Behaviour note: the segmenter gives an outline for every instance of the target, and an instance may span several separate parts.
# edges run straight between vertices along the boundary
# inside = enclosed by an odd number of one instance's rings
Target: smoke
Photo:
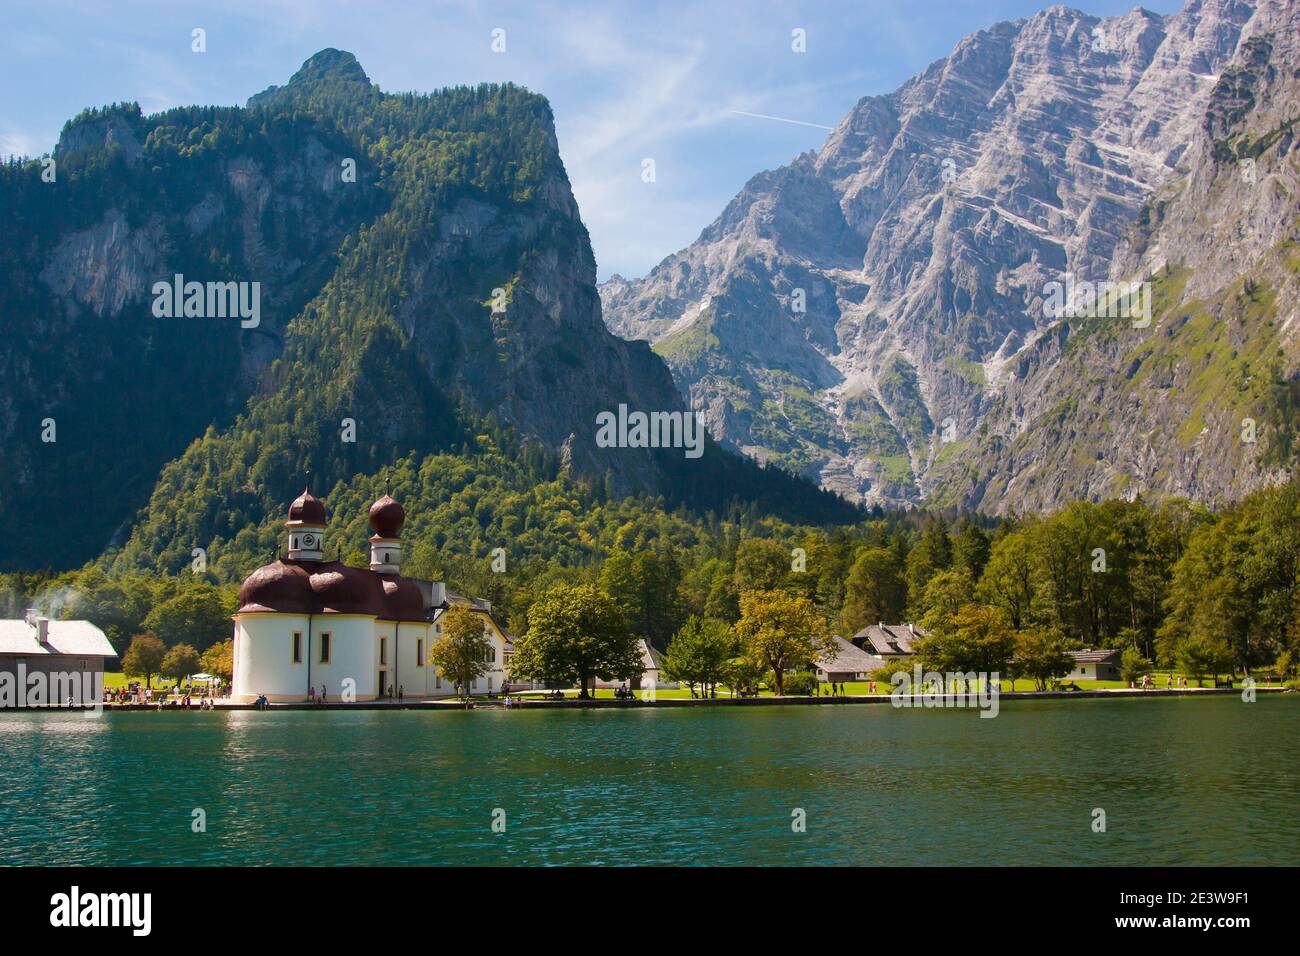
[[[58,585],[46,588],[33,598],[29,598],[25,592],[13,587],[0,588],[0,616],[7,618],[22,618],[27,608],[35,608],[40,614],[55,619],[67,616],[77,616],[83,608],[89,608],[90,602],[88,596],[77,588],[67,585]]]

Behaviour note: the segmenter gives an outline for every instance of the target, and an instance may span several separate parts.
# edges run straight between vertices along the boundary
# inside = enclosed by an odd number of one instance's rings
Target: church
[[[288,530],[287,555],[257,569],[243,581],[234,618],[233,701],[250,704],[264,694],[270,702],[302,702],[314,691],[331,702],[405,698],[451,697],[456,689],[427,660],[430,645],[441,636],[440,614],[453,604],[463,604],[482,617],[493,652],[487,672],[469,689],[474,694],[497,693],[506,679],[505,663],[512,648],[510,635],[493,619],[489,603],[448,593],[442,583],[413,580],[401,575],[403,506],[385,493],[368,510],[371,530],[368,570],[325,559],[326,505],[306,490],[291,503],[285,525]]]

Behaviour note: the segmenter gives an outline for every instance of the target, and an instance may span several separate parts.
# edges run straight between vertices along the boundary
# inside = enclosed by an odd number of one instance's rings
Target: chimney
[[[912,622],[908,622],[908,627],[909,633],[913,635],[915,634],[914,626]]]
[[[37,632],[36,636],[39,644],[44,645],[48,644],[48,631],[49,619],[45,617],[37,617],[34,622]]]

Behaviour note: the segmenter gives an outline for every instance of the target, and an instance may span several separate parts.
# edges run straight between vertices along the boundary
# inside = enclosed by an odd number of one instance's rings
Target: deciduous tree
[[[623,612],[609,595],[592,585],[564,585],[554,587],[543,595],[528,610],[528,629],[520,640],[511,666],[512,674],[528,680],[571,681],[580,686],[580,696],[588,696],[587,687],[593,677],[609,680],[629,680],[642,672],[643,664],[636,638],[629,633]]]
[[[1047,627],[1025,629],[1015,635],[1014,653],[1011,663],[1011,667],[1016,677],[1023,677],[1033,680],[1037,691],[1046,691],[1052,681],[1069,673],[1073,669],[1074,660],[1068,652],[1067,639],[1059,629]]]
[[[193,674],[200,672],[202,666],[199,654],[192,645],[185,643],[180,643],[169,649],[164,656],[160,668],[160,673],[164,676],[172,678],[178,681]]]
[[[725,622],[692,616],[675,635],[665,658],[665,675],[668,679],[687,684],[694,697],[696,685],[701,688],[701,696],[711,697],[717,684],[724,680],[728,661],[735,655],[737,641],[731,629]]]
[[[121,661],[124,673],[133,677],[143,677],[146,681],[146,687],[150,687],[152,676],[158,674],[167,652],[166,647],[160,639],[150,632],[133,637],[130,646]]]
[[[479,615],[463,605],[454,605],[442,615],[442,635],[431,645],[427,661],[436,668],[441,676],[451,681],[457,694],[465,691],[488,670],[493,647],[487,635],[484,621]]]
[[[740,599],[741,615],[735,629],[746,654],[773,672],[774,691],[779,695],[784,692],[784,671],[809,666],[818,654],[830,647],[826,637],[826,623],[806,597],[792,595],[784,591],[758,590],[742,592]]]

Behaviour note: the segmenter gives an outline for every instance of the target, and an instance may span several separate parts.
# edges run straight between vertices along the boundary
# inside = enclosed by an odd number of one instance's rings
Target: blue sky
[[[511,80],[547,95],[555,113],[561,152],[592,239],[601,276],[641,276],[665,256],[692,242],[750,176],[820,146],[831,127],[863,96],[886,92],[946,53],[963,36],[999,20],[1028,16],[1049,4],[1032,0],[855,0],[817,3],[673,2],[388,2],[384,0],[224,0],[214,3],[122,2],[97,4],[39,0],[6,0],[0,14],[0,154],[40,154],[51,148],[64,121],[86,106],[136,99],[147,113],[189,103],[242,104],[251,93],[285,81],[310,54],[329,46],[353,51],[373,81],[386,90],[431,90],[448,85]],[[1133,0],[1087,0],[1076,5],[1094,15],[1113,15],[1138,6]],[[207,31],[207,53],[191,53],[191,29]],[[1180,8],[1178,0],[1148,0],[1143,6],[1165,14]],[[791,52],[791,30],[805,30],[807,53]],[[654,158],[656,182],[642,182],[642,160]],[[492,30],[505,30],[505,53],[491,51]],[[801,121],[804,125],[741,115],[748,112]]]

